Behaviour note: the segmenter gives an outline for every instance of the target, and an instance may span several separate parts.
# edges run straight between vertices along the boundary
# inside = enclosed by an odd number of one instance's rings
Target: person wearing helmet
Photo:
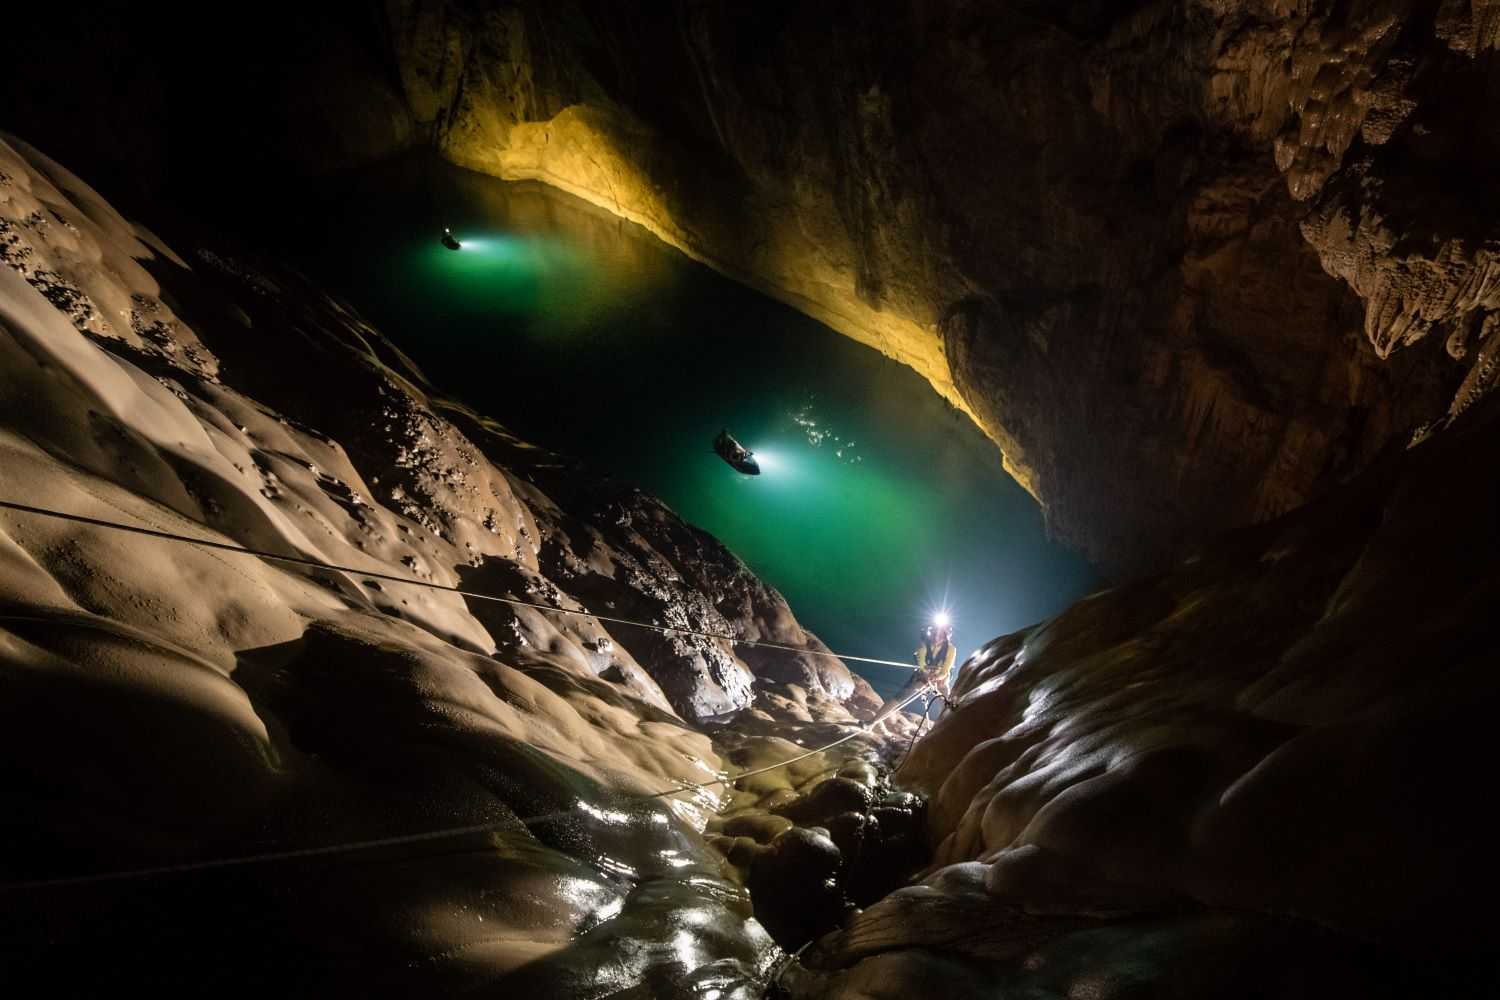
[[[946,615],[939,615],[924,630],[922,643],[915,652],[915,660],[921,681],[931,684],[945,699],[948,695],[949,678],[956,660],[956,649],[952,641],[952,625]]]
[[[912,677],[897,695],[882,705],[881,712],[909,697],[920,688],[928,685],[946,700],[949,692],[949,678],[956,660],[956,649],[952,640],[952,625],[946,614],[939,613],[923,631],[921,644],[914,653],[916,669]],[[907,707],[926,716],[931,697],[931,693],[922,695],[920,710],[914,704]]]

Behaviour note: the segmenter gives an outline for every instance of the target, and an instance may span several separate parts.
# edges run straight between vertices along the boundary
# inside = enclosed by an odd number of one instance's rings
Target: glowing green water
[[[952,609],[961,652],[1049,615],[1090,588],[1096,577],[1084,560],[1045,539],[1037,506],[1003,471],[996,448],[912,372],[796,313],[697,265],[635,227],[544,187],[509,184],[417,159],[345,179],[299,224],[297,245],[286,248],[310,274],[339,290],[411,354],[435,383],[531,438],[635,482],[720,538],[787,597],[799,618],[837,650],[905,660],[928,613],[944,604]],[[711,452],[711,439],[724,426],[755,451],[765,471],[755,478],[738,475]],[[885,692],[904,679],[897,671],[872,668],[865,675]],[[450,252],[436,240],[446,224],[465,246]]]

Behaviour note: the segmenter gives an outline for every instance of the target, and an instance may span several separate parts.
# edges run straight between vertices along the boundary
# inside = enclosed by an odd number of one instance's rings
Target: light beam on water
[[[960,653],[1054,613],[1095,584],[1095,573],[1080,557],[1047,540],[1036,504],[1003,471],[997,449],[913,372],[781,305],[718,276],[632,226],[549,188],[506,183],[444,166],[438,171],[445,222],[432,219],[431,165],[403,162],[366,171],[318,203],[293,248],[306,270],[337,288],[413,357],[436,384],[543,445],[575,454],[660,496],[684,517],[715,534],[787,597],[799,619],[831,645],[861,655],[898,659],[910,655],[935,610],[951,612]],[[763,474],[741,476],[716,456],[710,442],[723,426],[755,452]],[[907,679],[898,670],[870,667],[862,671],[885,694]],[[463,249],[448,251],[436,238],[450,224]]]

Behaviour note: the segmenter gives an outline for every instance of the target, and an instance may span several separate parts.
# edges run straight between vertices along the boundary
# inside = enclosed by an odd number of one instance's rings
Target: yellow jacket
[[[951,640],[946,640],[941,647],[931,648],[925,642],[915,651],[915,657],[918,668],[931,681],[945,687],[956,659],[956,649]]]

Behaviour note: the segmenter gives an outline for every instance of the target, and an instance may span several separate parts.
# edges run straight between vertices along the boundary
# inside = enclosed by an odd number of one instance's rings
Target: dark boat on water
[[[724,461],[739,472],[749,475],[760,475],[761,469],[752,452],[741,444],[723,428],[716,437],[713,444],[714,450]]]
[[[451,250],[459,250],[462,244],[452,235],[450,230],[445,228],[441,241],[444,246]]]

